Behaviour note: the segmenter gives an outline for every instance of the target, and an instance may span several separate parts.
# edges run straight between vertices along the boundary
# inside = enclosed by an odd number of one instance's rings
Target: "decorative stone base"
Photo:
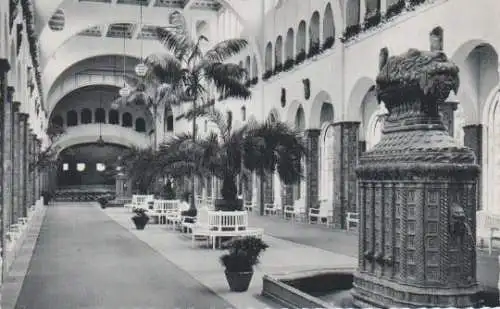
[[[386,279],[373,277],[357,273],[354,282],[353,296],[355,306],[360,308],[375,307],[379,308],[402,307],[477,307],[479,304],[479,286],[475,284],[468,287],[447,288],[433,287],[420,287],[408,285],[404,286]]]

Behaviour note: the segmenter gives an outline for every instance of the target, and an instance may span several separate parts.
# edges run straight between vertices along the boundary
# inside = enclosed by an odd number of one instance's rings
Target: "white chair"
[[[177,205],[177,201],[167,200],[154,200],[153,203],[153,207],[147,211],[148,216],[152,217],[157,218],[158,225],[159,224],[166,224],[167,222],[167,214],[169,209],[175,209]]]
[[[488,247],[488,252],[490,256],[492,254],[493,242],[495,240],[500,240],[500,214],[496,214],[483,210],[476,212],[477,220],[477,232],[478,236],[482,236],[487,239]]]
[[[359,214],[356,212],[347,212],[346,215],[346,229],[349,230],[350,230],[352,225],[356,225],[355,226],[357,229],[359,226]]]
[[[309,209],[308,218],[309,224],[313,224],[314,223],[313,218],[315,219],[316,223],[322,223],[324,220],[328,228],[332,223],[333,225],[333,214],[332,205],[330,201],[328,200],[322,200],[320,201],[319,202],[319,208],[311,208]]]
[[[274,215],[280,215],[282,210],[281,206],[274,203],[265,203],[264,206],[264,212],[267,216],[269,214]]]
[[[250,212],[252,212],[254,207],[254,203],[251,201],[244,201],[244,209]]]

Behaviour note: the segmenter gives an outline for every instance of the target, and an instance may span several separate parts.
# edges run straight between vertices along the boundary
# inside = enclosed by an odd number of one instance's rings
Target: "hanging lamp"
[[[119,90],[119,94],[122,98],[126,98],[127,97],[130,95],[130,90],[127,86],[125,81],[126,67],[126,54],[125,46],[126,34],[124,30],[123,35],[123,74],[124,82],[123,87]]]
[[[138,77],[144,77],[146,74],[148,69],[143,60],[143,47],[142,30],[143,24],[142,26],[143,18],[143,9],[142,0],[140,3],[140,15],[139,30],[140,48],[140,57],[141,61],[135,68],[135,72]]]
[[[102,124],[100,120],[99,122],[99,137],[96,142],[98,147],[104,147],[105,145],[105,143],[102,137]],[[102,109],[102,94],[103,93],[99,92],[99,105],[101,111]]]

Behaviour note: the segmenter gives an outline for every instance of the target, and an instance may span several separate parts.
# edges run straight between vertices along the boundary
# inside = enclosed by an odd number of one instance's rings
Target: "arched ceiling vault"
[[[208,20],[216,17],[221,8],[229,9],[240,21],[244,28],[252,30],[260,24],[261,13],[263,8],[261,1],[235,0],[36,0],[35,5],[35,11],[37,23],[36,28],[39,35],[40,57],[42,76],[42,85],[45,90],[45,101],[48,97],[50,89],[54,87],[59,76],[69,67],[82,60],[105,54],[123,54],[123,38],[125,34],[126,55],[139,58],[142,54],[140,45],[137,39],[141,37],[143,45],[142,50],[146,53],[163,50],[162,46],[154,39],[154,27],[170,27],[169,14],[177,11],[182,12],[189,28],[191,16]],[[261,61],[260,48],[255,48],[258,44],[251,30],[248,39],[250,44],[256,52],[259,64]],[[143,27],[139,26],[140,1],[143,3]]]

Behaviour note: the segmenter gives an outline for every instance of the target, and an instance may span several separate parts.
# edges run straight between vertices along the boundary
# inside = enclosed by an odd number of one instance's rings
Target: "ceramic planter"
[[[247,291],[253,275],[253,271],[247,272],[228,272],[226,269],[225,274],[226,278],[231,291],[236,292],[242,292]]]
[[[149,221],[149,217],[147,216],[134,216],[133,218],[132,216],[132,221],[133,221],[135,225],[138,230],[143,230],[145,226],[148,222]]]

